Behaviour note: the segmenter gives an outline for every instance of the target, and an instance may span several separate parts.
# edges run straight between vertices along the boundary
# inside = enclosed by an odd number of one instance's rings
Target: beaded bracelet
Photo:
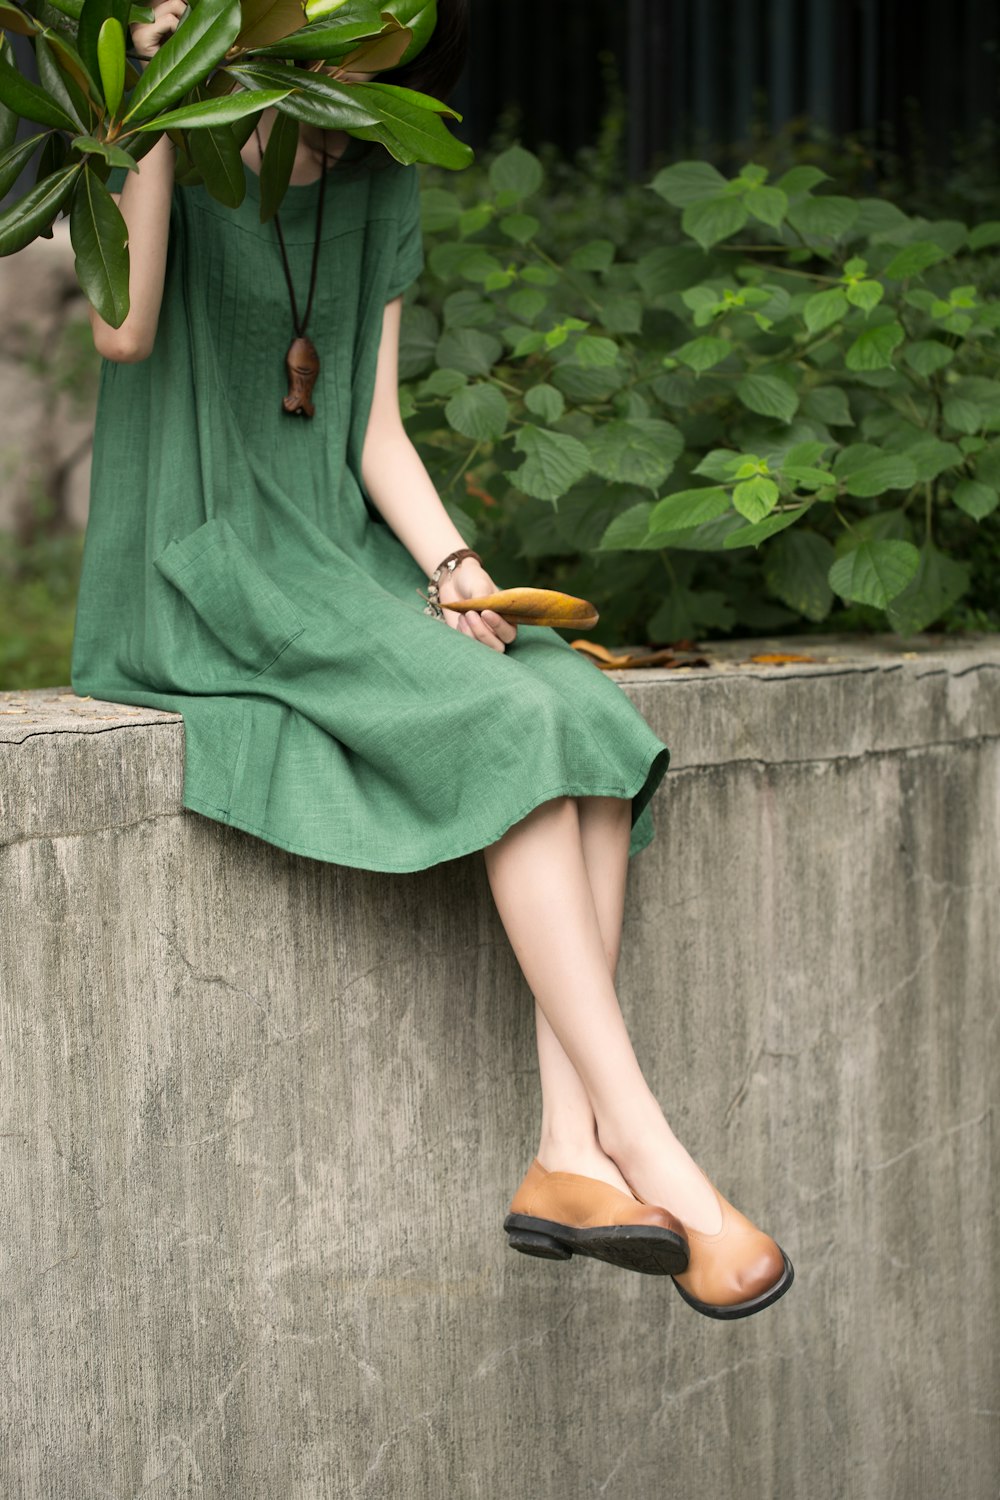
[[[458,563],[470,556],[482,565],[482,560],[477,552],[470,548],[466,547],[454,551],[444,558],[428,579],[428,591],[426,595],[418,587],[417,592],[428,601],[423,613],[440,619],[444,618],[439,595],[439,582],[444,571],[453,572]]]

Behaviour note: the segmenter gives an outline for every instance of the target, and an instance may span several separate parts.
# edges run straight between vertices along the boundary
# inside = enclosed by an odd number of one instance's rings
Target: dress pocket
[[[152,561],[162,575],[186,598],[200,618],[231,655],[253,669],[255,676],[264,671],[304,629],[304,623],[285,594],[262,569],[247,546],[223,517],[214,517],[180,540],[173,540]]]

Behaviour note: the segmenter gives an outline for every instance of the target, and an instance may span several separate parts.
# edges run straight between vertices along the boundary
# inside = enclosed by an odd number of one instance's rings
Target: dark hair
[[[437,18],[432,34],[419,54],[404,66],[389,69],[375,75],[373,82],[396,84],[427,94],[446,103],[464,72],[469,49],[470,31],[469,0],[437,0]],[[355,140],[353,158],[338,167],[338,172],[349,175],[374,167],[383,168],[395,160],[379,142]]]

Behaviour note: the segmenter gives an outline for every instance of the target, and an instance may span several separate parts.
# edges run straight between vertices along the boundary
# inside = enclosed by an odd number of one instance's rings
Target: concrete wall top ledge
[[[1000,635],[971,635],[770,637],[712,642],[701,649],[710,665],[677,669],[637,669],[610,673],[671,749],[670,774],[747,760],[774,765],[819,762],[1000,737]],[[183,805],[183,718],[178,714],[78,697],[68,686],[40,690],[0,692],[0,845],[26,838],[76,834],[179,813]],[[812,660],[769,665],[751,659],[770,652],[803,655]]]

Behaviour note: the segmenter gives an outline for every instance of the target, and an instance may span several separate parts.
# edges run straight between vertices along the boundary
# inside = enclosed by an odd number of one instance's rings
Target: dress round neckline
[[[341,162],[354,154],[360,144],[357,137],[349,136],[344,148],[332,166],[328,167],[325,175],[329,177],[334,173]],[[318,190],[324,174],[320,173],[312,182],[298,184],[289,182],[286,188],[286,194],[301,195]],[[258,172],[252,168],[243,160],[244,172],[249,181],[250,189],[255,197],[259,198],[260,188],[260,177]]]

